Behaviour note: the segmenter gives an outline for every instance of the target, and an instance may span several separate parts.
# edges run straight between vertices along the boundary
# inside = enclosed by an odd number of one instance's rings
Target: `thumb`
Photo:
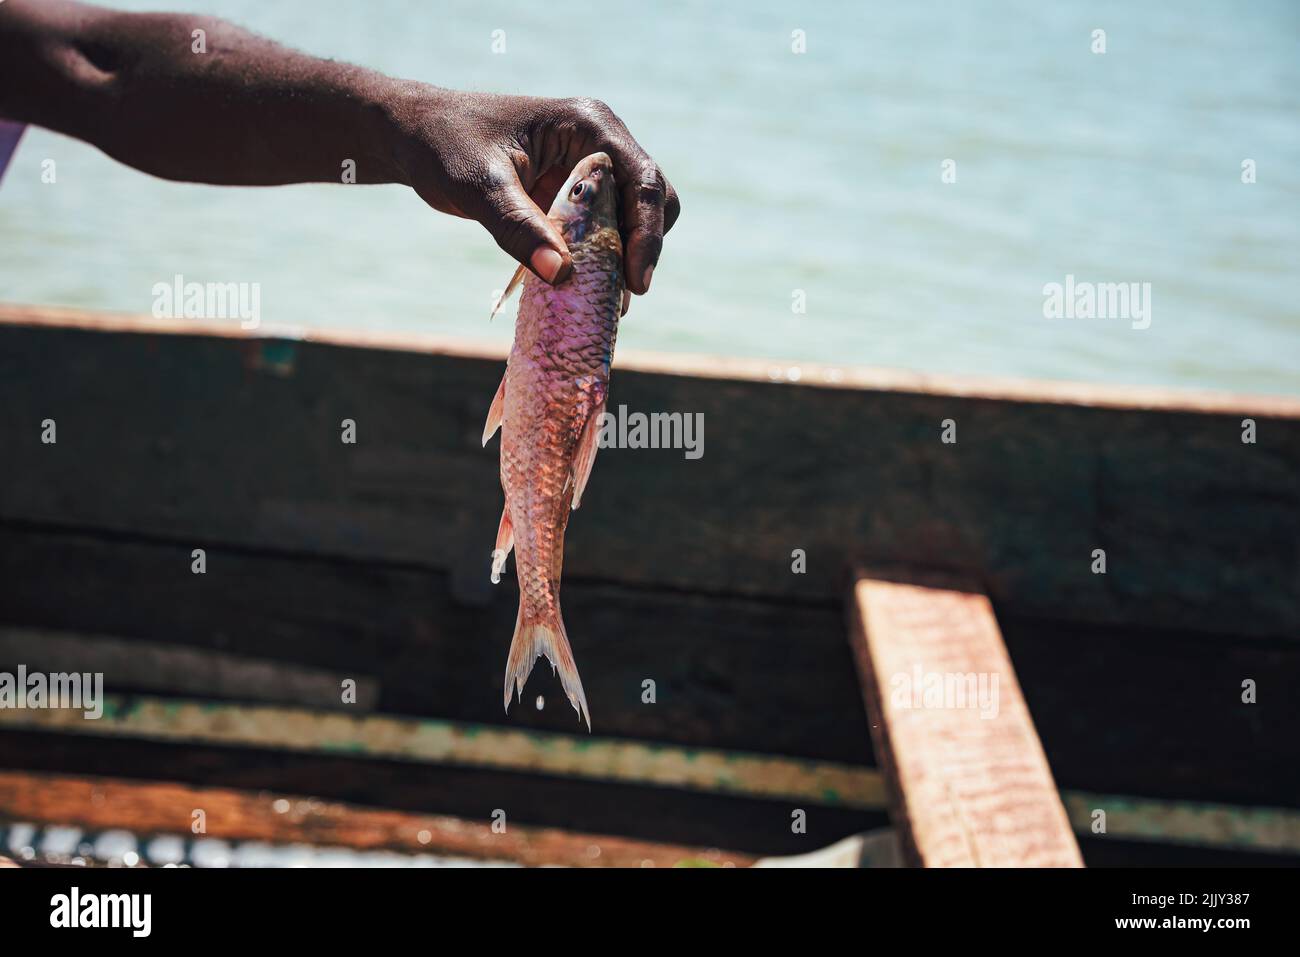
[[[557,228],[527,194],[513,168],[501,172],[483,192],[474,216],[492,235],[499,246],[545,281],[553,284],[567,277],[572,269],[572,261],[564,239]]]

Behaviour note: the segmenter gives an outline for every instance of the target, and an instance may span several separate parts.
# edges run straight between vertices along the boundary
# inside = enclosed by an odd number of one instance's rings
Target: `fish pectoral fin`
[[[503,419],[506,379],[504,375],[491,403],[483,432],[482,443],[484,448],[500,426]]]
[[[492,309],[489,319],[491,320],[509,297],[520,285],[527,271],[525,266],[520,265],[512,276],[506,287],[496,301]]]
[[[575,488],[571,507],[575,510],[580,507],[582,496],[591,473],[598,447],[602,421],[606,405],[603,398],[588,417],[579,441],[578,448],[573,467],[572,476]]]
[[[508,502],[503,509],[492,557],[492,563],[491,580],[492,584],[498,584],[508,556],[514,545],[514,535],[512,523],[509,514],[509,507]]]

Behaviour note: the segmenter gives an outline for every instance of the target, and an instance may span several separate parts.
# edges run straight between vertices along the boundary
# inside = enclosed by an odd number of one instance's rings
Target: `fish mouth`
[[[574,181],[588,180],[598,185],[602,179],[613,175],[613,163],[609,155],[603,152],[596,152],[585,157],[574,170]]]
[[[588,175],[597,170],[601,170],[607,172],[612,172],[613,168],[613,164],[609,155],[603,152],[596,152],[585,157],[580,166],[584,176]]]

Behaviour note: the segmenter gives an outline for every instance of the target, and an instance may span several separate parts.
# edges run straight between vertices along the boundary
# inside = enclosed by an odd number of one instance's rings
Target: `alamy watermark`
[[[933,710],[978,710],[982,719],[995,719],[999,712],[999,679],[997,673],[963,673],[927,672],[917,663],[910,672],[897,672],[890,678],[892,706],[900,709]]]
[[[81,893],[79,886],[72,886],[68,893],[57,894],[50,898],[51,911],[49,922],[52,928],[118,928],[130,930],[134,938],[149,937],[151,930],[152,895],[147,893]]]
[[[1151,325],[1152,315],[1151,283],[1123,282],[1099,283],[1076,281],[1073,274],[1067,274],[1064,283],[1051,282],[1044,285],[1042,291],[1044,297],[1043,314],[1045,318],[1113,319],[1130,320],[1132,329],[1145,330]]]
[[[598,448],[659,449],[683,449],[685,459],[697,460],[704,454],[704,413],[658,412],[648,414],[641,412],[628,412],[626,405],[619,405],[616,413],[602,412]]]
[[[93,720],[101,718],[103,713],[103,673],[29,672],[25,665],[19,664],[16,673],[0,672],[0,709],[48,709],[81,710],[86,719]]]
[[[155,283],[152,288],[153,301],[152,314],[155,318],[218,319],[238,320],[244,330],[256,329],[260,324],[260,282],[186,282],[182,274],[176,274],[171,283],[161,282]]]

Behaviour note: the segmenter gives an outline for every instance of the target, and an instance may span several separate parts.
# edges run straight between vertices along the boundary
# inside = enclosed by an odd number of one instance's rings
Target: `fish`
[[[566,530],[571,512],[579,508],[593,467],[608,391],[615,341],[625,293],[614,171],[609,155],[598,151],[579,161],[547,213],[564,237],[572,258],[572,273],[552,287],[521,265],[493,308],[493,316],[515,287],[522,286],[513,343],[501,384],[491,403],[483,434],[484,447],[500,428],[500,477],[505,500],[492,557],[491,580],[496,585],[513,548],[519,589],[519,609],[505,669],[504,704],[508,714],[513,689],[518,699],[538,657],[548,658],[566,696],[590,732],[590,712],[561,613],[560,590]]]

